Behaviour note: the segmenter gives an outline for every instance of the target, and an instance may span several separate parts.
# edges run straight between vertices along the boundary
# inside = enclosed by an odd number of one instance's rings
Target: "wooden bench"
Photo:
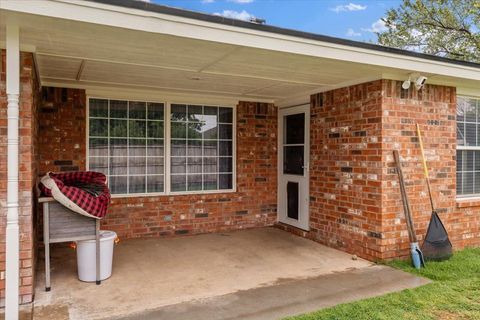
[[[51,197],[40,197],[38,201],[43,205],[44,242],[45,248],[45,285],[46,291],[50,291],[51,287],[50,280],[50,243],[68,242],[84,240],[96,240],[96,284],[101,284],[100,277],[100,220],[84,216],[68,209]]]

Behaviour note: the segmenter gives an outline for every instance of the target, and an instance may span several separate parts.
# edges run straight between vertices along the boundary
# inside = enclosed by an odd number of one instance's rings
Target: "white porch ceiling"
[[[155,90],[174,92],[190,92],[194,94],[213,95],[268,101],[277,101],[327,86],[335,86],[341,83],[368,76],[381,78],[381,68],[312,57],[219,43],[145,32],[25,14],[17,14],[21,23],[21,44],[35,48],[36,61],[41,82],[45,85],[64,85],[81,87],[90,86],[116,87]],[[4,29],[2,25],[0,38],[4,38]]]
[[[5,38],[5,18],[7,14],[17,16],[20,22],[21,32],[21,45],[34,49],[41,84],[46,85],[85,88],[97,87],[142,89],[156,92],[185,93],[209,96],[217,96],[238,99],[279,102],[303,95],[306,99],[310,93],[372,79],[379,79],[385,74],[395,74],[399,77],[404,78],[410,71],[371,65],[223,43],[134,30],[29,14],[2,11],[0,15],[0,40]]]

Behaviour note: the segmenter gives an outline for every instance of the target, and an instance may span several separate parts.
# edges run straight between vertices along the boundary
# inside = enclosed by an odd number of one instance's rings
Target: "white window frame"
[[[460,194],[456,193],[456,199],[461,200],[480,199],[480,193]],[[456,151],[480,151],[480,146],[472,146],[458,145],[457,143],[458,139],[456,139]],[[459,97],[469,99],[473,99],[477,101],[477,105],[480,104],[480,97],[476,96],[472,96],[460,94],[457,94],[457,100]],[[473,188],[475,188],[475,172],[473,172],[474,177],[473,178]],[[455,119],[455,132],[457,129],[458,121],[459,120]],[[457,173],[457,163],[455,169],[455,177]],[[476,125],[480,124],[480,122],[475,122]],[[454,189],[457,190],[457,184]],[[454,109],[457,110],[457,105]],[[466,121],[461,122],[466,124]],[[462,185],[464,180],[462,179]],[[458,184],[458,181],[455,182]],[[477,136],[478,138],[478,131]],[[478,119],[478,114],[477,117]]]
[[[164,111],[164,192],[155,192],[116,194],[111,194],[112,198],[143,197],[187,195],[232,193],[237,192],[237,122],[236,105],[212,103],[210,104],[204,102],[184,101],[179,100],[161,101],[157,99],[153,99],[121,98],[106,96],[87,95],[86,112],[86,167],[89,171],[89,139],[90,135],[89,128],[89,122],[90,99],[123,100],[130,102],[133,101],[156,103],[164,103]],[[223,107],[232,109],[232,189],[203,190],[199,191],[171,191],[171,138],[171,122],[170,118],[171,114],[171,104],[179,104]],[[203,166],[202,168],[202,176],[203,174]],[[127,170],[127,177],[129,176]]]

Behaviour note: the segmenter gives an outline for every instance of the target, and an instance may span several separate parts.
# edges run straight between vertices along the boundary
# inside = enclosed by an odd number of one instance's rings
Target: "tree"
[[[459,60],[471,61],[480,63],[480,0],[404,0],[399,8],[388,10],[386,17],[382,19],[385,23],[387,30],[383,32],[377,33],[379,43],[386,46],[412,50]]]

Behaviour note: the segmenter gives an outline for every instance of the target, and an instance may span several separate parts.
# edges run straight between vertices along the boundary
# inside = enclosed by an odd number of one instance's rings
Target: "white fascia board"
[[[148,32],[157,33],[256,48],[318,57],[350,62],[373,65],[419,72],[450,76],[480,81],[480,69],[469,66],[455,65],[440,61],[436,61],[385,52],[313,40],[238,27],[230,26],[192,19],[128,8],[85,1],[59,0],[25,0],[21,1],[9,0],[1,0],[0,5],[1,9],[84,22]]]

